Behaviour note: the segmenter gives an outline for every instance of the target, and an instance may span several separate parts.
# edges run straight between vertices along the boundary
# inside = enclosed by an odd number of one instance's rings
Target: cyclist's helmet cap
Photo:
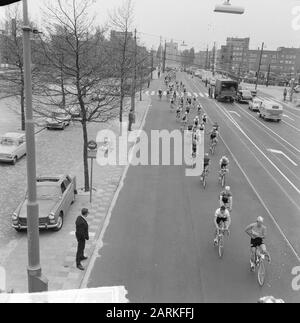
[[[230,189],[230,186],[226,186],[225,189],[226,191],[230,191],[231,187]]]
[[[257,218],[257,222],[260,223],[264,223],[264,218],[260,216]]]
[[[209,157],[209,154],[207,153],[206,152],[205,157]]]
[[[226,209],[225,205],[224,207],[223,205],[220,209],[221,211],[225,211]]]

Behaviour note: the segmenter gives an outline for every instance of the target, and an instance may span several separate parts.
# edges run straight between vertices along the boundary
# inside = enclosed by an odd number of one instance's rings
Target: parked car
[[[240,103],[248,103],[253,100],[253,97],[250,91],[248,90],[240,90],[239,92],[238,90],[237,97],[237,101]]]
[[[53,112],[51,115],[51,117],[46,119],[46,126],[48,130],[53,129],[60,129],[64,130],[66,127],[70,125],[71,117],[71,115],[64,111],[62,112]]]
[[[55,231],[61,230],[63,226],[64,220],[68,213],[71,205],[75,202],[75,197],[77,193],[76,186],[76,177],[72,177],[68,175],[58,175],[60,176],[40,177],[37,178],[37,199],[39,206],[39,229],[51,229]],[[27,229],[27,193],[25,198],[18,207],[12,216],[12,225],[15,230],[19,232]]]
[[[249,109],[252,111],[259,112],[259,109],[261,105],[264,102],[260,99],[256,98],[254,98],[252,102],[251,100],[249,103]]]
[[[26,155],[26,141],[25,134],[19,133],[8,133],[1,137],[0,140],[0,162],[6,162],[11,163],[15,165],[19,159]]]
[[[259,110],[259,117],[264,119],[267,120],[273,120],[279,122],[281,121],[283,114],[283,106],[278,103],[271,101],[265,101],[260,105]]]

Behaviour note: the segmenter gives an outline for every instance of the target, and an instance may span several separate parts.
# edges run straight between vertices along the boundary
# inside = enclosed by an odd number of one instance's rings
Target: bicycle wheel
[[[219,257],[222,258],[224,253],[224,243],[223,236],[222,234],[219,238],[219,248],[218,246]]]
[[[207,185],[206,179],[206,175],[204,175],[202,183],[204,190],[206,187],[206,183]]]
[[[261,258],[260,263],[258,269],[257,278],[258,276],[258,282],[261,287],[264,285],[265,279],[265,273],[266,275],[265,269],[265,265],[263,260]]]

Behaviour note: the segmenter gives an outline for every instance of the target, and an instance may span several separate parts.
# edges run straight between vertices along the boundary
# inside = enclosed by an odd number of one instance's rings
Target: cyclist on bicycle
[[[210,137],[211,145],[214,143],[218,144],[216,143],[218,143],[218,139],[219,133],[216,127],[213,127],[213,128],[209,134],[210,134]]]
[[[218,244],[218,239],[219,231],[222,227],[222,224],[224,224],[224,227],[225,231],[228,231],[230,227],[231,223],[231,217],[229,212],[224,205],[221,208],[217,209],[215,213],[215,217],[214,221],[216,228],[216,236],[214,240],[214,245],[217,246]]]
[[[209,171],[210,159],[209,155],[207,152],[204,156],[204,168],[203,172],[201,176],[201,180],[202,182],[204,178],[204,174]]]
[[[221,170],[228,170],[229,163],[229,159],[225,156],[223,156],[220,161],[220,166]]]
[[[264,239],[266,238],[266,228],[263,223],[264,223],[264,220],[260,215],[257,219],[256,223],[254,223],[248,226],[245,231],[250,237],[251,239],[251,258],[250,262],[251,266],[251,270],[254,271],[255,269],[256,251],[259,247],[260,252],[265,255],[268,261],[271,262],[271,258],[269,253],[268,252],[264,243]]]
[[[205,113],[202,117],[202,121],[205,125],[207,122],[207,116]]]
[[[197,155],[197,151],[198,141],[197,135],[194,133],[193,132],[192,145],[192,155],[193,159],[195,159]]]
[[[196,129],[199,125],[200,121],[198,116],[196,116],[194,120],[194,126]]]
[[[198,104],[197,108],[198,116],[202,115],[201,114],[202,108],[201,104]]]
[[[225,206],[230,212],[232,211],[233,199],[231,191],[231,188],[228,186],[226,186],[224,191],[220,193],[220,206]]]
[[[163,91],[160,89],[159,89],[158,93],[160,100],[162,97]]]

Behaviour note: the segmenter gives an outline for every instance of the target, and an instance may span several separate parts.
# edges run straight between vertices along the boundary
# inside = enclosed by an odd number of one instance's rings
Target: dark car
[[[238,91],[237,97],[237,101],[240,103],[248,103],[253,100],[253,97],[250,90],[240,90],[242,91]]]

